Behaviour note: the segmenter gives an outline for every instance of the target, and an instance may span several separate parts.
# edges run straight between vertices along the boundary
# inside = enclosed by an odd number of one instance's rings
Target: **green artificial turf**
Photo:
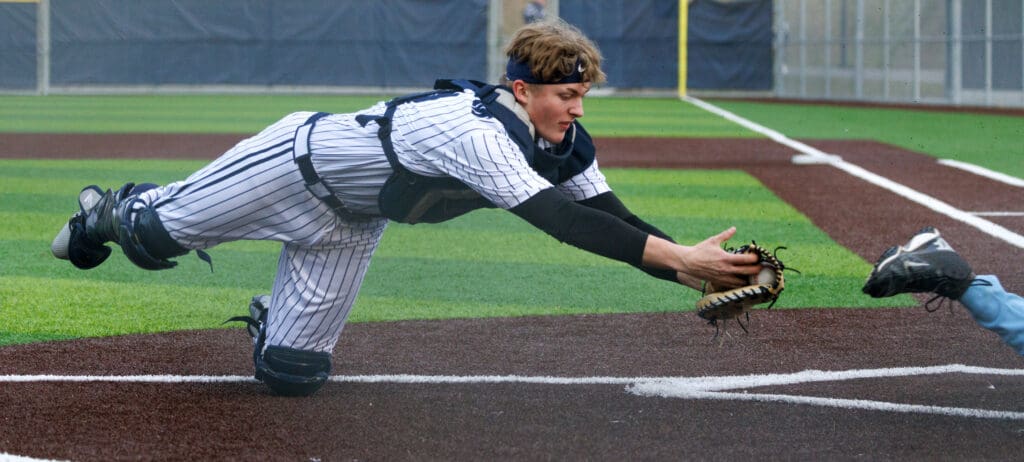
[[[238,95],[130,95],[108,96],[70,95],[36,96],[0,96],[0,132],[24,133],[254,133],[288,113],[298,111],[351,112],[365,108],[395,95]],[[876,140],[942,158],[954,159],[979,165],[1017,177],[1024,177],[1024,120],[1010,115],[989,115],[960,112],[941,112],[891,108],[872,108],[801,104],[783,104],[720,100],[710,100],[724,109],[797,139],[865,139]],[[733,123],[673,98],[620,98],[588,97],[583,122],[592,135],[604,137],[755,137],[760,136]]]
[[[158,273],[134,268],[116,249],[108,263],[86,272],[49,256],[49,241],[77,206],[75,197],[84,184],[115,187],[127,181],[163,183],[181,179],[205,163],[198,161],[106,160],[0,160],[0,345],[67,338],[219,327],[224,319],[244,313],[249,298],[271,288],[279,247],[271,242],[237,242],[212,248],[215,272],[193,255],[182,257],[178,268]],[[627,266],[562,245],[507,213],[486,209],[440,225],[391,225],[385,234],[351,317],[352,322],[469,317],[692,310],[698,293],[647,276]],[[776,308],[906,306],[917,304],[909,295],[874,301],[858,291],[871,265],[835,243],[806,219],[745,173],[734,171],[603,169],[617,193],[633,210],[683,242],[692,244],[735,224],[740,231],[732,243],[738,246],[753,238],[766,247],[788,246],[778,254],[795,271],[787,274],[788,289]],[[144,95],[136,96],[0,96],[0,132],[155,133],[253,133],[287,113],[300,110],[343,112],[364,108],[391,95],[371,96],[298,95]],[[1020,163],[1019,118],[888,110],[729,102],[721,106],[795,138],[872,138],[940,156],[972,161],[1013,174]],[[594,136],[701,137],[752,137],[757,135],[675,98],[587,98],[584,122]]]
[[[842,107],[822,105],[795,105],[733,101],[708,101],[724,109],[785,134],[793,139],[862,139],[879,141],[944,159],[953,159],[978,165],[1019,178],[1024,177],[1024,117],[963,112],[943,112],[888,108]]]
[[[64,95],[42,96],[0,96],[0,132],[51,133],[254,133],[291,112],[304,111],[349,112],[365,108],[387,96],[279,95],[124,95],[112,96]]]
[[[77,206],[74,198],[84,184],[118,185],[130,180],[163,183],[182,178],[203,164],[195,161],[0,160],[0,219],[5,225],[0,233],[0,344],[95,336],[221,327],[222,320],[244,313],[250,296],[270,291],[279,247],[271,242],[235,242],[209,249],[214,261],[214,271],[192,254],[179,258],[179,268],[154,273],[133,267],[116,247],[110,261],[85,272],[50,256],[49,241]],[[692,309],[698,292],[653,279],[627,266],[560,244],[512,215],[498,210],[482,210],[440,225],[390,225],[377,252],[351,318],[352,322],[504,316],[675,311]],[[745,173],[734,171],[607,169],[608,180],[632,209],[683,242],[694,243],[735,224],[741,231],[732,242],[737,246],[753,238],[766,247],[789,246],[778,255],[803,274],[790,273],[786,295],[777,305],[779,309],[823,306],[854,307],[914,305],[910,297],[878,301],[862,295],[858,289],[871,265],[833,242],[805,218]],[[712,210],[731,210],[725,216]]]
[[[353,112],[369,107],[378,101],[389,99],[392,95],[362,96],[318,95],[187,95],[74,96],[0,96],[0,132],[31,133],[254,133],[289,113],[299,111]],[[585,102],[584,122],[590,133],[599,136],[635,136],[748,137],[756,135],[730,122],[673,98],[608,98],[588,97]]]

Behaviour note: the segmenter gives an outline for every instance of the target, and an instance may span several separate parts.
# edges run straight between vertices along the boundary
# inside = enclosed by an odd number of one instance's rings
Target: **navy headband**
[[[575,67],[572,73],[557,81],[544,81],[534,76],[534,75],[526,60],[520,61],[511,56],[506,67],[506,78],[510,81],[521,80],[527,83],[534,84],[556,84],[579,83],[584,82],[583,77],[584,68],[581,60],[577,59]]]

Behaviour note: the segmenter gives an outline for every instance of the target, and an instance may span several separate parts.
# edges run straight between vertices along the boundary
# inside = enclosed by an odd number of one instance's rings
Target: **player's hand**
[[[732,227],[691,247],[682,246],[679,255],[683,265],[682,273],[689,278],[680,277],[680,281],[692,287],[691,283],[694,279],[711,282],[718,288],[732,288],[747,285],[749,276],[757,274],[761,269],[757,256],[753,254],[734,254],[724,250],[723,245],[736,233],[736,228]]]

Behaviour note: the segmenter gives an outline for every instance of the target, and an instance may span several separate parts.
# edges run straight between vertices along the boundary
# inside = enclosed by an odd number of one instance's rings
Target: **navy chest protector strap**
[[[378,198],[378,204],[382,214],[389,219],[405,223],[435,223],[445,221],[479,208],[495,206],[456,178],[446,177],[428,177],[411,172],[398,161],[391,137],[393,116],[398,106],[405,103],[453,96],[467,89],[474,91],[482,107],[474,106],[474,113],[482,117],[494,117],[505,127],[510,137],[517,145],[530,166],[539,174],[553,184],[561,183],[587,169],[594,161],[595,151],[591,138],[579,123],[574,124],[572,135],[550,151],[537,146],[531,135],[529,126],[499,100],[499,87],[468,80],[438,80],[433,91],[399,97],[388,102],[383,115],[360,114],[355,119],[364,126],[372,120],[379,125],[378,136],[393,172],[384,185]]]

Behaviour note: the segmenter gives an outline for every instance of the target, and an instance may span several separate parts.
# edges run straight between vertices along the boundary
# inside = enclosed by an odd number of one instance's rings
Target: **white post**
[[[865,19],[864,4],[864,0],[857,0],[856,5],[855,34],[856,45],[855,48],[855,97],[859,100],[863,98],[864,76],[864,25]]]
[[[951,70],[950,95],[953,104],[960,104],[962,97],[962,11],[962,5],[961,0],[952,0],[950,16],[952,25],[952,53],[950,66]]]
[[[891,47],[890,43],[891,39],[890,35],[890,0],[884,0],[883,5],[883,13],[882,17],[883,27],[883,100],[889,101],[890,96],[890,59]]]
[[[913,98],[914,102],[921,102],[921,9],[921,4],[920,0],[914,0],[914,35],[913,58]]]
[[[775,5],[774,18],[774,41],[775,45],[774,76],[775,96],[785,96],[785,80],[788,69],[785,64],[786,52],[785,46],[788,46],[789,28],[788,22],[786,22],[785,8],[782,4],[785,0],[781,0]]]
[[[502,19],[502,0],[490,0],[488,8],[487,41],[487,77],[491,83],[497,83],[502,73],[501,56],[502,58],[500,38]]]
[[[44,95],[48,95],[50,84],[50,4],[49,0],[38,0],[37,7],[37,36],[36,40],[37,48],[37,93]]]
[[[825,22],[824,27],[825,41],[824,39],[825,80],[824,84],[825,98],[831,98],[831,81],[832,77],[831,72],[832,31],[832,0],[825,0],[825,7],[824,18]]]
[[[801,97],[806,97],[807,50],[806,49],[807,42],[806,25],[806,0],[800,0],[799,19],[799,39],[800,41],[799,48],[800,78],[799,76],[800,88],[799,93]]]
[[[985,106],[992,106],[992,43],[993,39],[992,26],[992,0],[986,0],[985,5]]]

